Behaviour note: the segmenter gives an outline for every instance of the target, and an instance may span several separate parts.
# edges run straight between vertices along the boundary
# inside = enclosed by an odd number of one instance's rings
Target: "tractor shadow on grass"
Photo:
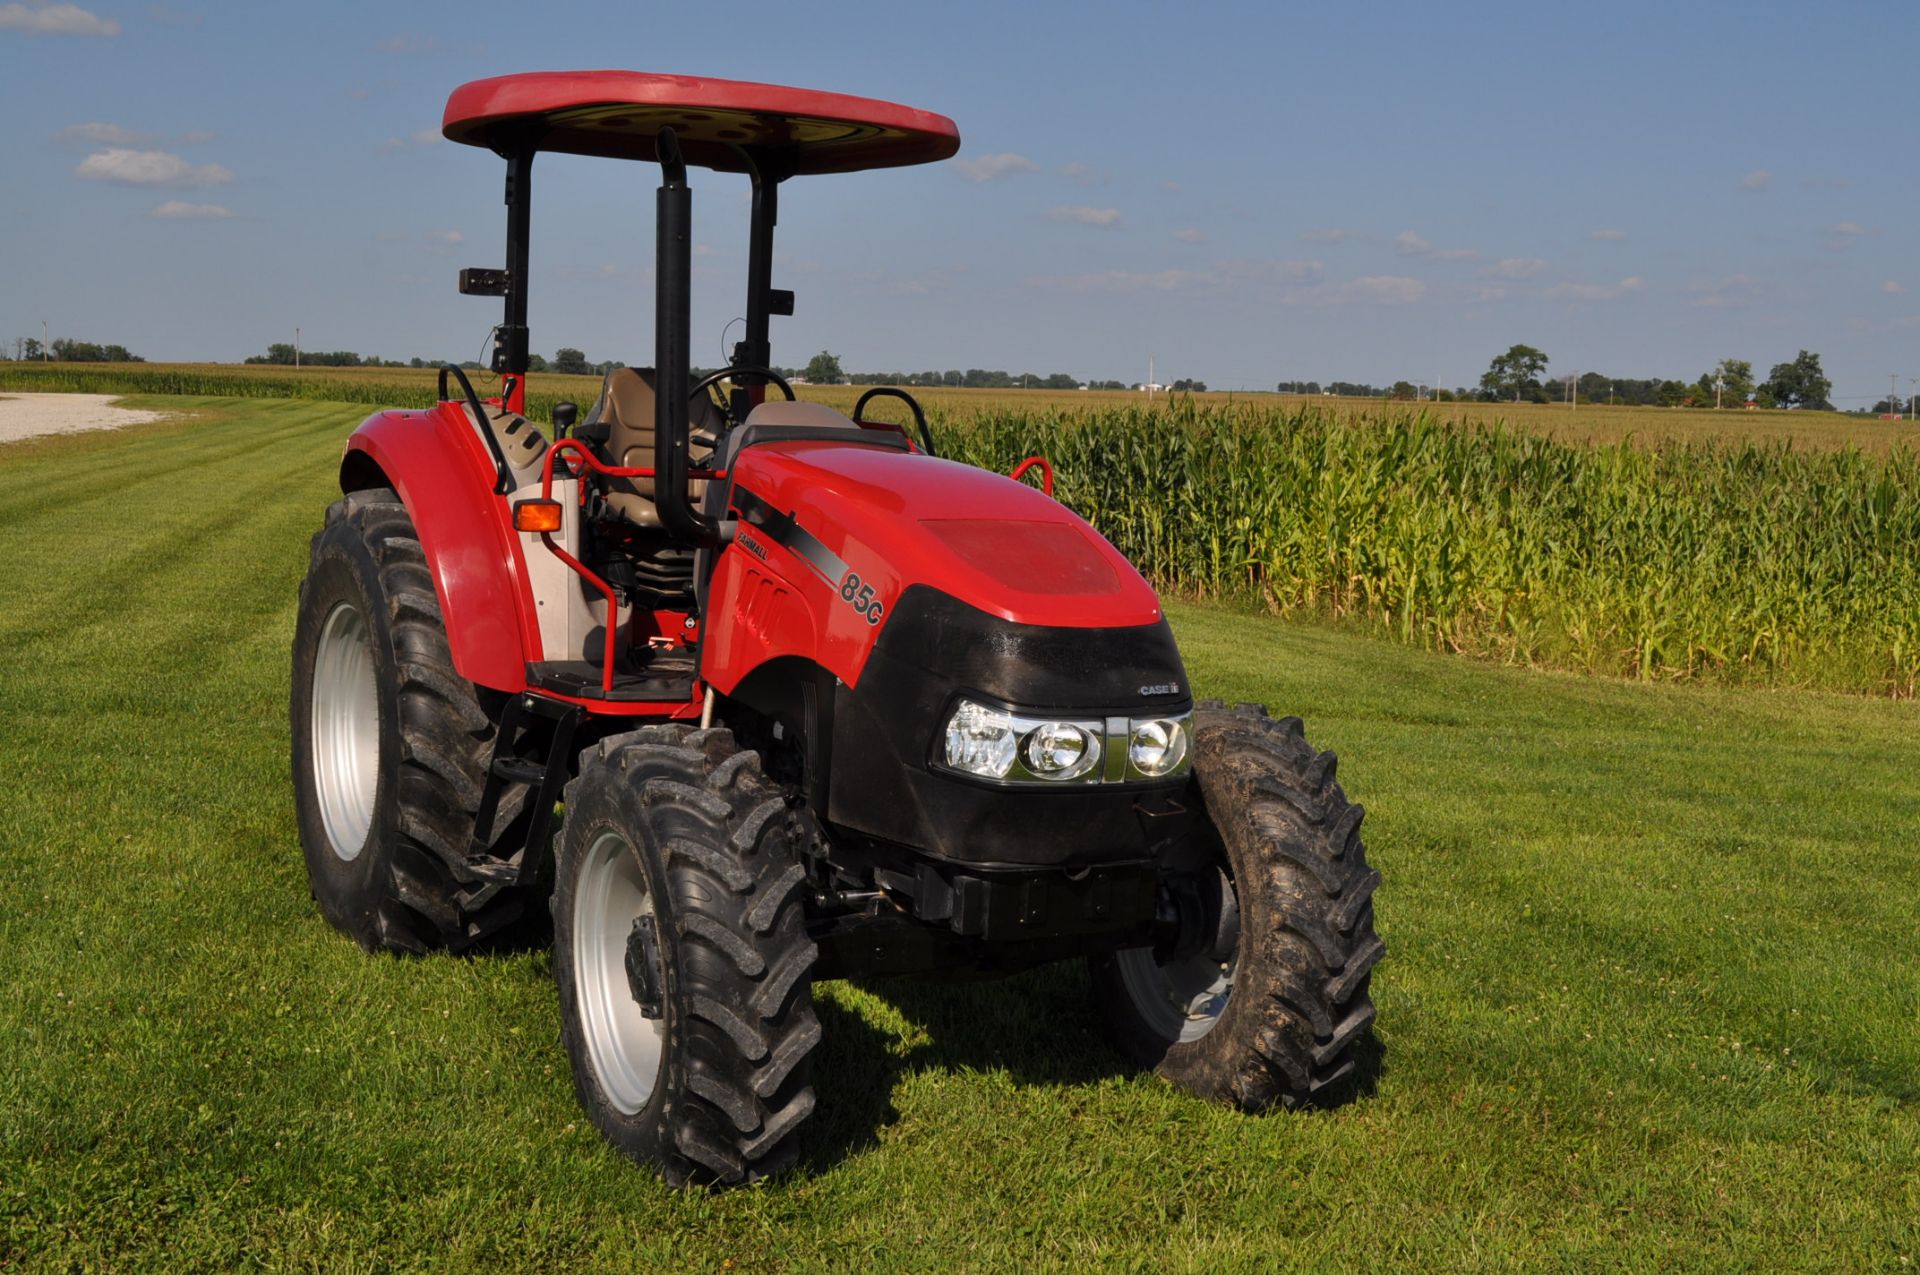
[[[802,1134],[801,1162],[809,1172],[823,1172],[878,1145],[885,1130],[901,1118],[892,1098],[901,1082],[925,1072],[1003,1074],[1020,1086],[1071,1087],[1138,1074],[1132,1064],[1108,1044],[1092,1004],[1085,967],[1071,961],[996,980],[942,983],[903,979],[824,984],[816,991],[815,1008],[822,1027],[822,1040],[811,1066],[819,1107]],[[1331,1111],[1374,1094],[1386,1070],[1385,1047],[1371,1031],[1354,1045],[1355,1069],[1315,1104],[1315,1111]],[[1264,1118],[1287,1118],[1277,1111]]]

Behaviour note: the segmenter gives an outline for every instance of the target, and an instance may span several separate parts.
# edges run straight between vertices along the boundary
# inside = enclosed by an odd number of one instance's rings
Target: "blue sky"
[[[1821,353],[1841,406],[1864,406],[1920,369],[1920,171],[1912,147],[1920,6],[1908,3],[1799,5],[985,5],[321,4],[0,0],[1,338],[53,335],[122,343],[150,358],[236,360],[281,339],[396,357],[478,357],[498,304],[454,293],[458,266],[501,264],[499,161],[436,138],[447,91],[465,80],[520,70],[620,67],[770,81],[888,98],[951,115],[964,138],[957,163],[789,183],[783,197],[776,282],[798,292],[798,313],[774,326],[775,359],[794,364],[827,347],[856,369],[1001,368],[1140,381],[1148,368],[1232,388],[1296,379],[1473,383],[1492,355],[1521,340],[1551,354],[1553,372],[1694,378],[1723,356],[1749,358],[1761,373],[1805,347]],[[536,165],[533,346],[643,363],[650,353],[651,168],[546,156]],[[723,325],[741,310],[745,248],[744,179],[696,173],[695,359],[718,362]]]

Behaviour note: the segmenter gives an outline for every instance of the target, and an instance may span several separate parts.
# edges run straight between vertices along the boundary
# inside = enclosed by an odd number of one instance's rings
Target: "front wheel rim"
[[[664,1052],[665,1019],[646,1019],[632,993],[626,966],[628,945],[636,919],[656,913],[643,873],[623,837],[606,831],[589,846],[576,879],[572,948],[574,992],[588,1053],[597,1081],[611,1106],[623,1115],[634,1116],[648,1103],[656,1085]]]
[[[310,724],[315,792],[328,844],[337,858],[351,863],[363,850],[369,837],[379,777],[379,707],[371,634],[366,618],[352,602],[341,601],[330,610],[322,624],[314,658]]]
[[[1114,959],[1121,983],[1140,1018],[1159,1038],[1176,1043],[1190,1043],[1204,1037],[1218,1024],[1230,1000],[1239,956],[1238,910],[1230,877],[1222,872],[1223,908],[1233,907],[1232,948],[1221,955],[1219,949],[1226,946],[1223,936],[1212,949],[1159,961],[1152,948],[1134,948],[1115,952]]]

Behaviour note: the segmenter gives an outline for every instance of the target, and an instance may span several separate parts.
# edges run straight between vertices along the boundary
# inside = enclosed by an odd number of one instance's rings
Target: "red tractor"
[[[1368,977],[1379,956],[1360,816],[1294,718],[1195,700],[1154,589],[1075,513],[1028,484],[938,457],[923,411],[903,390],[868,390],[850,416],[801,400],[771,367],[769,324],[794,298],[771,284],[778,194],[791,177],[938,161],[958,150],[956,126],[941,115],[844,95],[709,79],[604,71],[513,75],[462,85],[448,100],[444,135],[506,159],[507,265],[461,272],[461,292],[505,298],[492,354],[501,389],[484,400],[450,363],[435,408],[374,414],[352,434],[300,594],[290,694],[296,807],[312,889],[324,917],[371,952],[428,953],[551,933],[563,1033],[580,1102],[610,1143],[678,1183],[748,1181],[787,1166],[815,1099],[807,1063],[821,1036],[810,989],[816,977],[997,975],[1071,957],[1089,961],[1095,1006],[1125,1055],[1195,1093],[1252,1111],[1334,1097],[1374,1016]],[[530,169],[542,150],[657,163],[655,365],[613,370],[586,418],[560,403],[546,432],[527,418]],[[752,196],[745,329],[730,366],[689,384],[690,165],[747,176]],[[914,428],[868,418],[876,397],[903,403]]]

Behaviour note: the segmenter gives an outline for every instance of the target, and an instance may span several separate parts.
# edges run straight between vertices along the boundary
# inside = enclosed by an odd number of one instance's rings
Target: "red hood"
[[[917,583],[937,588],[985,612],[1016,623],[1070,627],[1118,627],[1151,624],[1162,618],[1156,593],[1124,557],[1078,515],[1036,489],[978,468],[941,459],[843,443],[786,441],[749,448],[734,466],[733,482],[787,515],[865,577],[882,583],[890,597]]]

